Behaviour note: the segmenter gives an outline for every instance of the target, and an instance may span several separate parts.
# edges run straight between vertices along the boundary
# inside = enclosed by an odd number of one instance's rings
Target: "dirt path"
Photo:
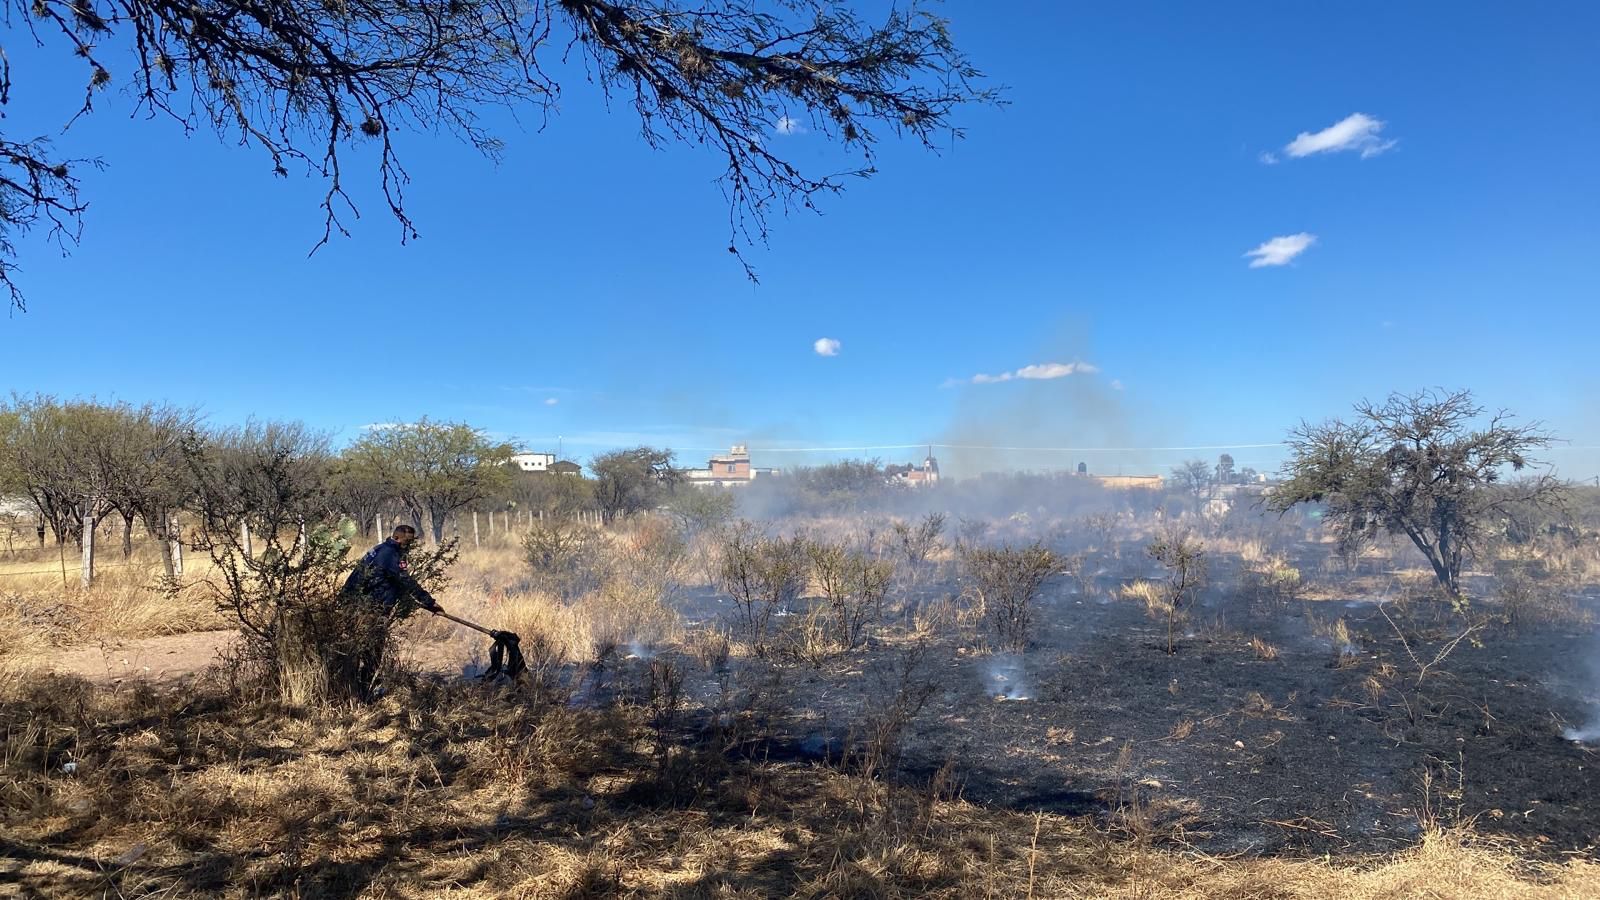
[[[38,661],[42,669],[78,675],[99,683],[113,683],[138,679],[157,681],[167,680],[198,672],[216,659],[218,651],[237,636],[237,631],[229,629],[124,640],[61,650]]]
[[[238,635],[236,630],[228,629],[113,641],[59,650],[51,655],[33,660],[39,670],[78,675],[96,683],[113,684],[138,680],[157,682],[174,680],[198,673],[217,659],[218,653]],[[402,654],[428,672],[459,673],[475,661],[473,644],[463,637],[442,642],[402,644]]]

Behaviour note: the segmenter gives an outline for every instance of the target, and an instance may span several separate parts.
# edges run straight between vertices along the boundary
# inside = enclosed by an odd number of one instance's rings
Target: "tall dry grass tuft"
[[[69,556],[64,579],[59,561],[51,552],[23,554],[0,563],[0,607],[0,639],[10,627],[31,633],[13,635],[19,645],[59,646],[227,628],[231,624],[201,586],[217,575],[212,564],[198,556],[186,562],[185,575],[175,591],[166,583],[156,547],[138,544],[133,556],[124,561],[119,555],[102,563],[91,588],[83,589],[77,560]]]

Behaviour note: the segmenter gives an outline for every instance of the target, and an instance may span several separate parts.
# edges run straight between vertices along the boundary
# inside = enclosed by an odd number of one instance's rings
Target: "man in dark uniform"
[[[422,608],[435,612],[442,610],[438,603],[408,572],[405,558],[418,535],[412,526],[403,524],[395,527],[391,536],[365,554],[347,580],[341,593],[348,598],[360,599],[379,604],[385,613],[392,613],[400,602],[408,597]]]
[[[388,640],[388,626],[395,617],[403,617],[410,612],[406,600],[432,612],[442,611],[442,607],[408,572],[405,558],[417,536],[416,530],[410,525],[398,525],[390,537],[367,552],[358,563],[343,587],[341,596],[357,606],[357,621],[351,624],[361,634],[355,635],[357,678],[364,692],[370,692],[377,675],[383,652]]]

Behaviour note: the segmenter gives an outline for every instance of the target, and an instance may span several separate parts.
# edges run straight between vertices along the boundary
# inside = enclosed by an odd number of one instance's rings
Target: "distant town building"
[[[931,446],[924,460],[920,466],[909,464],[903,466],[891,465],[885,470],[891,483],[915,487],[928,486],[939,482],[939,470],[936,458],[931,454]]]
[[[521,471],[530,472],[546,472],[558,461],[554,453],[516,453],[510,457],[511,463],[517,466]]]
[[[1112,489],[1141,489],[1158,490],[1162,488],[1164,483],[1162,475],[1090,475],[1094,480],[1104,487]]]
[[[1093,475],[1088,472],[1087,463],[1078,462],[1075,473],[1076,477],[1092,479],[1103,487],[1111,489],[1146,489],[1159,490],[1165,484],[1161,475]]]
[[[708,461],[706,468],[684,470],[682,475],[689,484],[703,487],[746,486],[758,478],[778,476],[781,471],[775,468],[752,467],[747,445],[737,444],[731,447],[728,453],[711,457]]]
[[[578,464],[570,461],[560,460],[549,464],[547,470],[549,473],[560,475],[581,476],[582,472],[582,467]]]

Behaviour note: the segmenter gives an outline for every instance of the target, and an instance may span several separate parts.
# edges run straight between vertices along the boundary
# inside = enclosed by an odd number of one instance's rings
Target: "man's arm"
[[[396,589],[396,599],[409,595],[421,606],[431,611],[439,609],[439,605],[429,593],[402,567],[400,554],[395,552],[383,554],[382,568],[384,575]]]

